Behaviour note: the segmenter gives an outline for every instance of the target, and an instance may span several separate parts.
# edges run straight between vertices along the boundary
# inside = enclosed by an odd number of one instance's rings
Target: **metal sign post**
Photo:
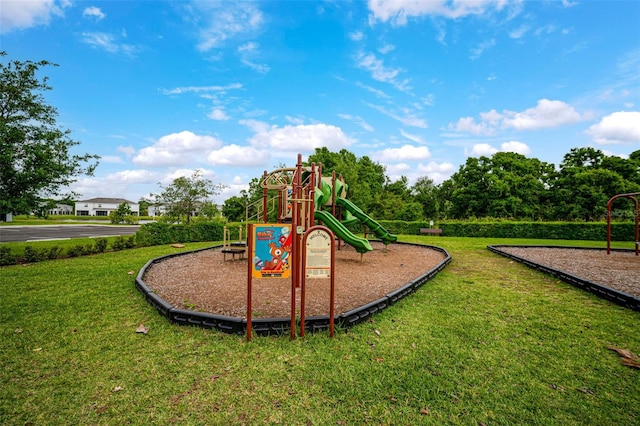
[[[286,224],[264,224],[258,225],[250,224],[247,237],[248,245],[248,250],[252,257],[248,262],[247,316],[247,340],[250,340],[251,335],[252,305],[252,278],[291,278],[291,271],[290,256],[292,243],[291,226]],[[295,298],[295,294],[291,296]]]
[[[335,266],[335,241],[334,236],[330,229],[326,227],[318,225],[309,228],[304,234],[302,246],[302,263],[305,269],[302,275],[301,296],[301,317],[300,319],[301,337],[304,337],[305,325],[305,291],[307,278],[330,278],[330,306],[329,319],[330,337],[334,336],[334,310],[335,288],[335,274],[333,273]]]

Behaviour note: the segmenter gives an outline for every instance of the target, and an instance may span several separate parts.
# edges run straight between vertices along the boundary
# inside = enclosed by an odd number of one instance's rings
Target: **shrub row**
[[[443,222],[438,225],[443,230],[443,235],[450,236],[496,238],[556,239],[571,240],[584,240],[603,241],[607,239],[607,228],[606,223],[541,222]],[[617,222],[611,224],[611,240],[616,241],[635,241],[635,223],[621,223]]]
[[[224,221],[200,222],[187,225],[177,225],[155,222],[142,225],[136,234],[128,237],[117,236],[109,247],[106,238],[98,238],[91,244],[80,244],[63,249],[57,246],[40,249],[26,245],[23,256],[14,255],[9,247],[0,246],[0,265],[9,265],[101,253],[109,250],[116,251],[137,247],[189,242],[218,241],[223,240]],[[447,221],[437,224],[445,236],[495,238],[560,239],[606,241],[606,223],[526,222],[469,222]],[[409,235],[420,235],[420,228],[430,228],[430,222],[379,221],[381,225],[391,233]],[[612,241],[635,241],[635,223],[611,223]],[[244,224],[229,224],[227,226],[232,241],[238,239],[241,228],[245,239]],[[364,230],[361,224],[357,223],[347,226],[352,232],[360,233]]]
[[[142,225],[136,234],[136,241],[138,246],[149,246],[173,243],[198,242],[205,241],[219,241],[223,239],[223,233],[224,223],[220,221],[212,222],[200,222],[188,225],[182,224],[170,224],[158,222],[154,222]]]
[[[607,227],[605,222],[591,222],[587,223],[577,222],[512,222],[506,221],[484,222],[458,221],[443,221],[436,224],[436,228],[442,229],[444,236],[465,237],[500,238],[555,239],[605,241],[607,237]],[[392,234],[419,235],[421,228],[429,228],[431,223],[424,221],[415,222],[393,221],[380,220],[380,224]],[[635,241],[635,224],[631,222],[626,223],[614,222],[611,226],[611,241]],[[353,233],[362,233],[364,229],[360,222],[347,226]]]
[[[10,247],[0,246],[0,266],[27,263],[33,263],[48,260],[70,257],[75,257],[106,252],[109,247],[107,238],[97,238],[92,243],[86,244],[78,244],[64,248],[58,246],[54,246],[43,248],[34,247],[29,245],[25,246],[23,254],[19,255],[13,254]],[[114,251],[135,247],[135,236],[123,237],[125,236],[117,236],[111,244],[110,249]]]

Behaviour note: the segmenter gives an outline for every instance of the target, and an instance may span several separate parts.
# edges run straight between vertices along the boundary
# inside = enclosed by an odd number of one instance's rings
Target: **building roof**
[[[132,204],[139,204],[128,200],[120,198],[103,198],[99,197],[97,198],[93,198],[86,200],[80,200],[76,202],[80,203],[85,202],[98,203],[102,203],[119,204],[125,203]]]

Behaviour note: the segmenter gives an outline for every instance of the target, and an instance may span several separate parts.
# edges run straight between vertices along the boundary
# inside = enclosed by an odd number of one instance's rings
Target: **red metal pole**
[[[614,196],[608,201],[607,206],[607,253],[609,256],[611,249],[611,205],[616,196]]]
[[[316,179],[316,174],[315,163],[311,163],[311,179],[309,187],[310,187],[309,196],[309,222],[308,227],[314,226],[315,222],[314,211],[315,213],[315,201]]]
[[[263,189],[263,223],[267,223],[268,218],[267,215],[267,206],[268,190],[266,186]],[[265,170],[263,174],[263,184],[267,177],[267,171]]]
[[[638,256],[639,254],[640,239],[639,216],[639,204],[638,199],[634,196],[635,197],[630,197],[634,200],[635,204],[635,255]]]
[[[252,324],[252,269],[253,263],[252,258],[253,244],[254,224],[248,224],[247,245],[248,254],[247,255],[248,260],[247,261],[248,268],[247,283],[247,312],[246,319],[247,317],[246,336],[248,342],[251,338]]]
[[[336,210],[335,200],[336,196],[336,175],[335,171],[336,170],[332,171],[332,193],[331,198],[332,210],[332,214],[335,218]]]
[[[303,272],[301,279],[301,287],[300,310],[300,336],[304,338],[305,332],[305,318],[306,290],[306,276]],[[301,263],[302,269],[306,268],[306,257],[307,253],[306,246],[306,232],[303,238],[301,246],[302,248],[302,252]]]
[[[335,305],[335,243],[335,238],[331,238],[331,266],[330,289],[330,308],[329,319],[330,337],[334,337],[334,327]],[[331,232],[330,235],[334,235]]]

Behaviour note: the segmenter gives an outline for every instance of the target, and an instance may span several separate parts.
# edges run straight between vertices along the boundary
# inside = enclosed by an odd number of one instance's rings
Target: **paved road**
[[[94,225],[42,225],[38,226],[4,226],[0,227],[0,242],[34,241],[53,240],[59,240],[75,238],[90,238],[133,234],[139,229],[140,225],[116,226]]]

